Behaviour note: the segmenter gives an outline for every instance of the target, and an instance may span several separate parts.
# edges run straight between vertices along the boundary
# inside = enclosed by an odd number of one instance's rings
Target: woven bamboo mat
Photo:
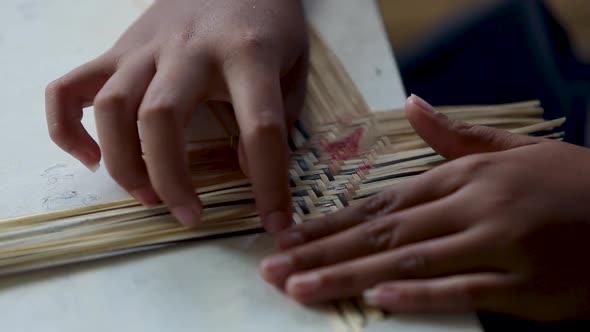
[[[0,276],[77,262],[163,247],[190,240],[262,231],[249,182],[240,171],[236,151],[238,136],[238,128],[230,106],[226,104],[210,103],[207,108],[223,132],[221,137],[203,139],[191,138],[187,145],[193,182],[205,206],[201,225],[194,229],[185,228],[178,223],[164,206],[145,207],[133,200],[115,202],[65,211],[60,211],[0,220]],[[294,210],[294,222],[300,223],[360,202],[390,186],[416,176],[446,162],[415,134],[401,110],[371,113],[361,95],[337,59],[312,30],[311,35],[311,64],[306,102],[301,117],[291,135],[290,144],[293,151],[290,173]],[[522,134],[561,139],[564,134],[556,130],[566,121],[562,119],[544,121],[543,110],[537,101],[503,105],[469,106],[445,106],[437,108],[443,113],[470,123],[496,127]],[[368,309],[360,300],[338,302],[338,310],[348,325],[362,327],[368,319],[382,316],[379,311]]]

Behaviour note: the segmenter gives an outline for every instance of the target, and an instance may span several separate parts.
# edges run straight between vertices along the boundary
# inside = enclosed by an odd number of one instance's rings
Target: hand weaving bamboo
[[[168,246],[188,240],[262,230],[255,208],[250,184],[239,169],[236,153],[237,128],[228,105],[211,103],[208,108],[222,126],[226,134],[225,139],[193,140],[187,145],[194,185],[205,206],[201,225],[195,229],[183,228],[169,213],[165,206],[144,207],[132,200],[116,202],[66,211],[60,211],[9,219],[0,220],[0,276],[53,266]],[[414,132],[401,110],[370,113],[362,97],[337,60],[312,31],[311,36],[311,64],[307,97],[300,121],[292,133],[290,142],[293,150],[290,174],[294,205],[294,221],[300,223],[354,204],[395,184],[429,170],[446,161],[423,142]],[[448,107],[438,107],[440,111],[452,117],[472,123],[505,129],[516,133],[560,139],[564,133],[554,131],[564,123],[564,118],[545,122],[540,104],[534,101],[504,105]],[[340,312],[358,312],[350,302],[341,302]]]

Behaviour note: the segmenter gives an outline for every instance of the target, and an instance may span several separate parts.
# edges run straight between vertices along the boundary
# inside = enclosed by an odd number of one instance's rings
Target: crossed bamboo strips
[[[187,240],[252,231],[261,229],[250,184],[239,171],[234,150],[216,158],[217,169],[204,172],[202,167],[196,167],[195,184],[205,207],[201,225],[194,229],[182,227],[171,215],[165,206],[144,207],[132,200],[10,219],[0,221],[0,274],[7,274],[97,257],[151,248]],[[408,122],[397,110],[357,118],[345,125],[329,124],[299,143],[293,154],[290,175],[296,222],[303,222],[338,210],[384,190],[388,187],[429,170],[446,161],[421,141],[412,130],[403,130]],[[543,121],[538,102],[517,104],[481,107],[451,107],[441,109],[445,113],[468,122],[502,127],[517,133],[560,139],[563,133],[553,132],[564,120]],[[298,129],[297,136],[308,136]],[[216,183],[203,186],[205,182]]]
[[[293,151],[290,175],[295,223],[301,223],[359,202],[391,186],[427,171],[446,161],[417,136],[400,110],[370,113],[360,94],[336,58],[312,31],[311,36],[311,66],[306,102],[298,124],[291,134],[290,144]],[[115,202],[65,211],[60,211],[0,220],[0,276],[87,260],[174,245],[189,240],[261,231],[260,221],[254,205],[254,198],[250,184],[240,170],[235,150],[237,138],[236,132],[227,129],[227,139],[205,142],[190,142],[188,154],[195,187],[205,207],[200,226],[196,228],[187,228],[180,225],[163,205],[145,207],[133,200]],[[451,117],[464,120],[469,123],[497,127],[521,134],[561,139],[564,134],[557,130],[566,120],[544,121],[543,110],[537,101],[503,105],[446,107],[437,108]],[[209,110],[216,113],[224,128],[236,128],[235,123],[226,123],[231,110],[225,105],[211,104]]]

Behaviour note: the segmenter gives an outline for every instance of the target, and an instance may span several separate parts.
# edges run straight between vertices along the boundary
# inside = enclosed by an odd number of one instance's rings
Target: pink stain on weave
[[[321,145],[324,151],[330,155],[332,159],[342,161],[354,158],[358,156],[358,152],[360,141],[364,132],[363,128],[357,128],[354,133],[340,140],[334,142],[326,143],[322,143]]]
[[[361,172],[370,170],[372,167],[369,165],[364,165],[359,167],[355,170],[358,172]]]

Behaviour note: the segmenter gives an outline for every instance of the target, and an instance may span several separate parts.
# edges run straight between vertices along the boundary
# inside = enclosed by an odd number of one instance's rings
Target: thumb
[[[406,101],[406,116],[418,135],[438,153],[449,160],[472,154],[491,152],[513,149],[519,147],[539,143],[538,139],[528,136],[514,134],[507,131],[483,126],[470,125],[464,122],[452,119],[437,111],[424,100],[412,94]]]

